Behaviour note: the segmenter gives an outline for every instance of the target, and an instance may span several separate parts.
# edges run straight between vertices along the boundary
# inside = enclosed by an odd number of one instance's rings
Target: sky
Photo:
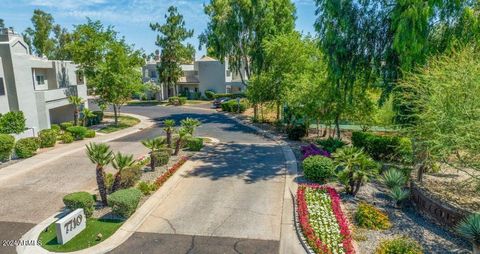
[[[164,23],[164,15],[170,5],[176,5],[179,11],[184,16],[187,28],[194,30],[194,36],[187,41],[195,46],[197,51],[196,55],[197,59],[205,54],[205,50],[198,51],[198,36],[206,29],[208,18],[203,12],[203,5],[210,0],[0,0],[0,18],[4,19],[6,27],[13,27],[18,33],[22,32],[28,27],[32,25],[30,20],[34,9],[40,9],[53,15],[55,23],[72,30],[74,24],[81,24],[86,22],[86,17],[96,20],[100,20],[104,25],[112,25],[130,44],[134,44],[136,49],[142,49],[148,54],[154,52],[157,48],[155,44],[156,33],[150,29],[149,24],[157,22]],[[293,0],[297,9],[296,27],[299,32],[314,34],[315,8],[314,0]]]

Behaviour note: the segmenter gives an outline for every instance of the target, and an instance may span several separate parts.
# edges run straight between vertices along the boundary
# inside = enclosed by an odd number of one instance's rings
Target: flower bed
[[[320,155],[330,158],[331,156],[331,154],[329,152],[318,147],[314,144],[308,144],[310,145],[302,146],[301,149],[302,157],[302,161],[311,156]]]
[[[155,180],[155,184],[157,187],[158,188],[164,184],[168,179],[170,177],[188,160],[188,156],[184,156],[170,168],[164,173]]]
[[[340,198],[337,192],[333,188],[319,185],[299,185],[297,193],[297,199],[298,205],[297,209],[300,225],[304,235],[308,243],[315,253],[328,254],[338,254],[342,253],[347,254],[351,254],[355,253],[352,242],[350,228],[349,230],[348,222],[343,213],[340,206]]]

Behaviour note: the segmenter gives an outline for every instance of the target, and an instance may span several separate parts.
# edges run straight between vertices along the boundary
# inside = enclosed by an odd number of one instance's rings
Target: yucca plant
[[[142,143],[144,146],[150,149],[150,166],[152,171],[154,171],[156,166],[155,159],[155,155],[154,157],[155,152],[165,147],[165,139],[163,138],[154,138],[156,139],[143,140]]]
[[[390,190],[389,195],[395,203],[396,206],[399,207],[401,206],[402,202],[408,198],[410,194],[410,191],[399,186],[395,186]]]
[[[176,123],[175,122],[174,120],[169,119],[164,121],[164,126],[163,130],[165,131],[166,135],[166,140],[168,147],[171,147],[172,143],[172,134],[175,130],[174,128]]]
[[[96,116],[95,115],[90,109],[86,108],[85,107],[82,111],[82,125],[86,127],[88,122],[88,119]]]
[[[88,145],[86,145],[87,152],[87,156],[88,156],[92,163],[96,164],[96,179],[100,195],[102,202],[105,206],[108,205],[107,200],[107,191],[105,181],[105,174],[104,167],[110,163],[113,158],[113,154],[108,145],[104,144],[91,143]]]
[[[390,169],[385,172],[384,172],[382,177],[381,178],[382,182],[389,188],[392,189],[395,187],[402,187],[406,184],[407,180],[407,178],[404,173],[397,169]]]
[[[123,170],[131,166],[135,163],[135,160],[133,159],[133,155],[125,154],[118,152],[114,157],[112,161],[112,165],[117,171],[115,175],[114,180],[111,191],[112,193],[116,191],[120,188],[121,179],[122,175],[121,175]]]
[[[192,137],[194,134],[194,132],[197,127],[200,126],[201,122],[199,120],[191,118],[187,118],[182,120],[181,121],[181,125],[187,133],[191,135]]]
[[[480,213],[476,213],[471,215],[466,218],[456,227],[456,231],[471,242],[473,246],[473,254],[480,254]]]

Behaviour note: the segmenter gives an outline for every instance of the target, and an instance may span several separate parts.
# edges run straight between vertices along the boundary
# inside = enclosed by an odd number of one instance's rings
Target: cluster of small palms
[[[96,164],[96,179],[101,199],[103,204],[107,206],[107,194],[112,193],[116,191],[120,188],[120,184],[122,179],[122,174],[123,170],[133,165],[135,162],[133,155],[118,153],[114,154],[108,145],[101,143],[99,144],[95,143],[91,143],[88,145],[86,145],[87,150],[86,152],[88,157],[92,163]],[[108,190],[105,182],[106,176],[104,169],[110,162],[117,171],[115,175],[113,184],[110,190]]]
[[[400,170],[395,168],[391,168],[383,173],[381,179],[384,184],[390,189],[389,194],[390,198],[394,201],[397,207],[400,207],[403,202],[410,196],[410,191],[404,187],[408,180],[404,172]]]

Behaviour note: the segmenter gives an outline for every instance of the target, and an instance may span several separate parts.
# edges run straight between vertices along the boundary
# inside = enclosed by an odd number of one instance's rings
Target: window
[[[156,78],[157,76],[157,75],[156,71],[151,71],[150,74],[151,79],[152,78]]]
[[[198,92],[198,88],[194,88],[194,91],[197,93]]]
[[[37,85],[44,85],[45,83],[44,76],[42,75],[36,75],[36,79]]]
[[[5,93],[5,89],[4,85],[3,78],[0,78],[0,96],[3,95],[7,94]]]
[[[227,77],[230,77],[231,75],[231,71],[229,70],[228,69],[226,73]]]

